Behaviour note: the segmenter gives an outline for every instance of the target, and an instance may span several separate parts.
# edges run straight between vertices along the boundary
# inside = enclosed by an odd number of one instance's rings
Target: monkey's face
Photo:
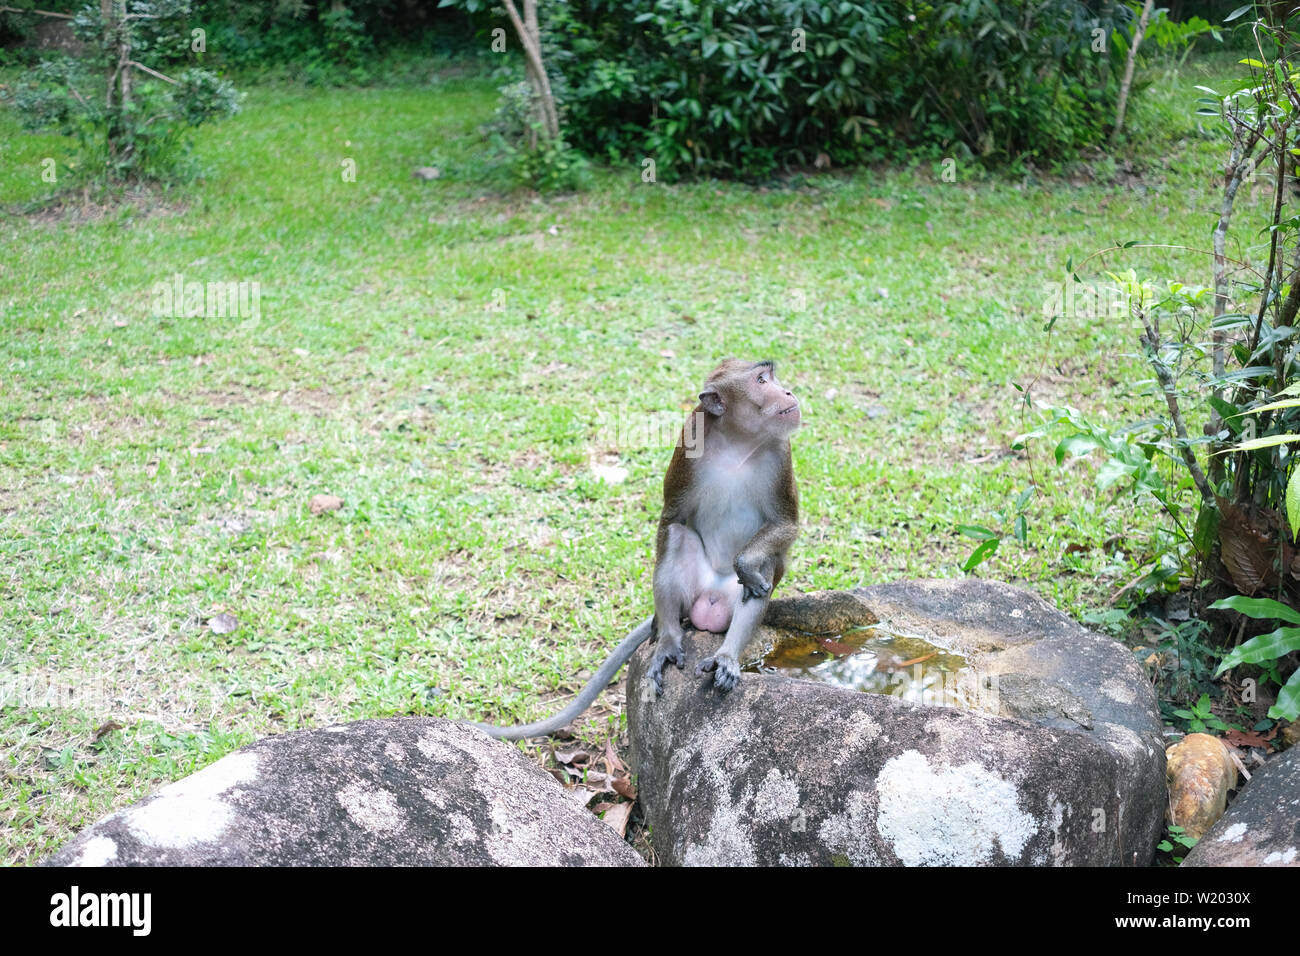
[[[745,400],[739,403],[742,407],[742,417],[748,420],[743,423],[754,434],[763,433],[782,438],[787,437],[800,427],[801,415],[799,403],[790,390],[780,383],[771,366],[759,366],[747,375],[744,384]]]

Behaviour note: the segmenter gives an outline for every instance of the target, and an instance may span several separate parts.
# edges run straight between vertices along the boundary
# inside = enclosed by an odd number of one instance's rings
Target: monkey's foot
[[[650,678],[654,682],[657,696],[663,694],[663,670],[666,662],[672,662],[680,669],[684,668],[685,657],[679,644],[674,650],[662,646],[654,653],[650,670]]]
[[[740,674],[740,668],[738,662],[733,658],[727,655],[718,654],[704,659],[697,665],[696,672],[697,676],[706,673],[713,673],[713,684],[721,691],[726,692],[730,691],[737,684]]]

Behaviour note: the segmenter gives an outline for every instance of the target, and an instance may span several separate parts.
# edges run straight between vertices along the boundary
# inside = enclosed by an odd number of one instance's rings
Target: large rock
[[[1156,701],[1142,669],[1123,646],[1092,632],[1025,590],[975,579],[899,583],[772,602],[766,624],[831,633],[879,620],[966,657],[984,711],[924,705],[771,674],[743,674],[736,689],[724,696],[692,673],[695,661],[716,649],[719,637],[688,635],[686,671],[669,670],[659,699],[646,677],[652,649],[640,648],[629,671],[629,720],[639,792],[659,858],[665,863],[728,865],[817,864],[890,865],[898,864],[1145,865],[1152,857],[1165,809],[1165,758]]]
[[[644,865],[639,855],[607,826],[574,802],[550,776],[530,762],[515,748],[443,719],[372,720],[260,740],[85,830],[47,862],[53,865],[315,865],[319,866],[466,865]]]
[[[1294,747],[1272,759],[1256,773],[1228,808],[1226,812],[1184,859],[1182,866],[1300,866],[1300,750]]]

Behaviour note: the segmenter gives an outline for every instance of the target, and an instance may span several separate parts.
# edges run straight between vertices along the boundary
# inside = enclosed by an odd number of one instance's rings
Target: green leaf
[[[1266,661],[1272,661],[1290,652],[1300,650],[1300,628],[1280,628],[1274,631],[1256,637],[1238,646],[1225,656],[1215,673],[1216,677],[1225,671],[1244,663],[1260,663]]]
[[[1284,400],[1270,403],[1266,405],[1252,408],[1238,412],[1237,415],[1242,415],[1253,414],[1287,408],[1300,407],[1300,399],[1286,399]]]
[[[1300,613],[1288,606],[1270,598],[1253,598],[1240,595],[1236,595],[1219,600],[1210,605],[1210,609],[1222,610],[1224,609],[1233,610],[1252,618],[1268,620],[1283,620],[1293,624],[1300,624]]]
[[[1218,530],[1221,514],[1217,507],[1210,505],[1203,505],[1198,512],[1196,523],[1193,530],[1192,541],[1197,553],[1203,556],[1210,554],[1218,541]]]
[[[1100,447],[1100,442],[1090,436],[1082,434],[1075,434],[1062,439],[1055,449],[1055,457],[1058,465],[1062,463],[1066,455],[1080,456],[1088,454],[1091,450]]]
[[[1233,451],[1251,451],[1300,441],[1300,435],[1292,434],[1268,436],[1241,443],[1220,453],[1221,454]]]
[[[1285,509],[1291,533],[1294,541],[1300,532],[1300,481],[1296,480],[1294,474],[1288,478],[1285,499]]]
[[[1096,476],[1097,487],[1103,491],[1116,482],[1133,475],[1137,470],[1137,465],[1128,464],[1116,458],[1110,458],[1101,465]]]
[[[1300,669],[1297,669],[1288,681],[1279,691],[1276,703],[1268,710],[1268,717],[1293,721],[1300,717]]]
[[[962,571],[969,572],[972,570],[992,555],[997,548],[999,543],[999,539],[995,538],[985,541],[979,545],[962,566]]]
[[[982,541],[993,539],[999,537],[996,533],[989,529],[981,526],[965,525],[960,524],[956,526],[959,532]]]
[[[1253,8],[1253,3],[1242,6],[1234,10],[1225,18],[1223,22],[1230,22],[1236,19]]]

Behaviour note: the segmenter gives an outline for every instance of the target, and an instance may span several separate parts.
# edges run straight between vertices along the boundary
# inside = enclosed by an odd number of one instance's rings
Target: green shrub
[[[183,174],[188,148],[188,131],[212,118],[238,111],[239,95],[230,83],[211,72],[190,66],[167,78],[155,68],[185,61],[190,46],[187,19],[191,12],[188,0],[136,0],[128,17],[122,17],[123,7],[114,5],[106,20],[98,7],[84,6],[72,20],[73,31],[86,46],[86,55],[76,58],[52,53],[4,94],[17,110],[26,129],[54,129],[78,139],[78,153],[70,167],[78,178],[108,183],[140,179],[162,180]],[[146,56],[152,65],[141,66],[139,58]]]
[[[1102,19],[1079,0],[1053,0],[1032,4],[986,0],[907,5],[879,0],[846,0],[832,5],[807,0],[704,2],[689,0],[592,0],[545,9],[546,60],[561,79],[555,93],[567,110],[568,134],[587,151],[629,161],[652,156],[661,171],[766,175],[785,164],[811,165],[821,154],[837,165],[886,156],[964,154],[992,162],[1050,162],[1100,141],[1114,113],[1128,8],[1122,4],[1101,5],[1116,19]]]
[[[539,134],[533,114],[533,92],[528,82],[518,82],[501,88],[502,99],[492,120],[485,129],[493,148],[493,153],[502,160],[514,185],[532,188],[542,192],[568,191],[584,188],[590,180],[590,163],[561,137],[549,140]]]

